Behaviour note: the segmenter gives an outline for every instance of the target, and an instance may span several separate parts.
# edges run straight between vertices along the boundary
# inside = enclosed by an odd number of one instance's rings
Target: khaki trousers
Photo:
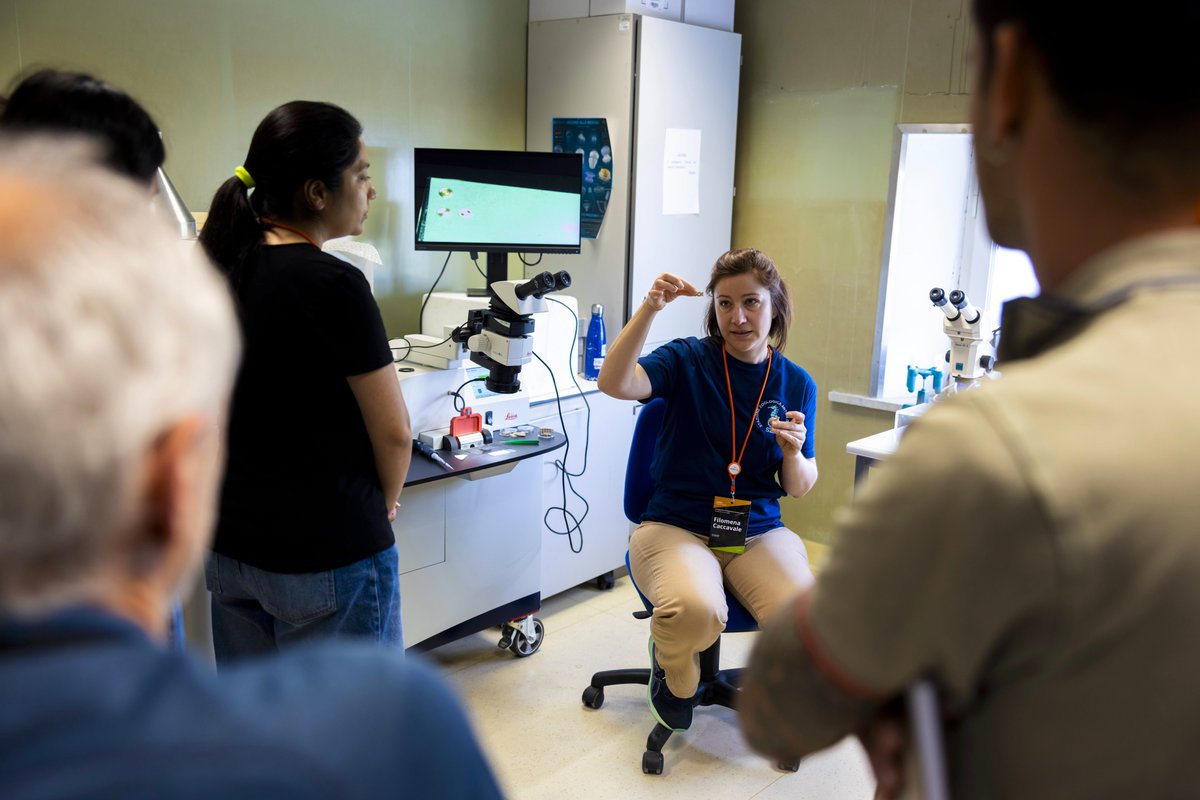
[[[654,607],[650,628],[659,665],[664,669],[668,689],[677,697],[688,698],[695,695],[699,682],[699,654],[715,642],[724,629],[728,616],[725,587],[761,622],[813,581],[805,547],[797,533],[782,527],[750,538],[742,555],[708,549],[706,538],[667,524],[646,521],[634,529],[629,545],[633,581]]]

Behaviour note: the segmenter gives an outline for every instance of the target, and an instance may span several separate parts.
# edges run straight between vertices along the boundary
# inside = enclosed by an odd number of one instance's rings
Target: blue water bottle
[[[603,316],[603,304],[593,304],[591,316],[587,332],[585,352],[584,377],[589,380],[597,380],[607,351],[606,334]]]

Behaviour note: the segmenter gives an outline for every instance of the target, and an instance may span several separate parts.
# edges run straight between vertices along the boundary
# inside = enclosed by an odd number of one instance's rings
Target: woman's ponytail
[[[262,245],[263,231],[249,197],[249,190],[239,177],[234,176],[226,180],[216,191],[211,202],[209,213],[201,232],[199,240],[210,258],[232,283],[236,283],[242,264]]]
[[[345,110],[328,103],[294,100],[271,111],[257,126],[244,162],[216,191],[200,239],[208,255],[228,277],[232,285],[237,284],[244,264],[263,246],[263,229],[260,217],[282,220],[298,220],[297,198],[307,180],[321,180],[331,191],[340,189],[344,171],[358,159],[362,125]]]

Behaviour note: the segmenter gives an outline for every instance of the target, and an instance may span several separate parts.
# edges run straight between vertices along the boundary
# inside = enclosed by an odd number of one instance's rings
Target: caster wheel
[[[781,771],[792,772],[797,772],[801,763],[797,761],[795,762],[780,762],[776,765]]]
[[[605,698],[603,688],[593,686],[589,686],[583,691],[582,701],[585,706],[594,709],[599,709],[603,704]]]
[[[517,657],[528,657],[537,651],[541,646],[545,633],[544,626],[541,620],[534,618],[533,623],[535,631],[535,636],[532,640],[520,631],[512,629],[512,640],[509,648]]]
[[[615,584],[615,577],[611,571],[596,577],[595,582],[596,588],[599,590],[604,591],[613,589]]]
[[[661,752],[647,751],[643,754],[642,765],[643,774],[651,774],[658,775],[662,774],[664,759]]]

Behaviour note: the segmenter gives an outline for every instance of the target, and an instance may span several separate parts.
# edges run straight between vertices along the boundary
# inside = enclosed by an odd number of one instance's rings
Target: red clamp
[[[451,418],[449,426],[449,433],[451,437],[459,437],[465,434],[480,433],[483,428],[483,423],[482,416],[477,413],[472,413],[471,407],[465,407],[458,416]]]

